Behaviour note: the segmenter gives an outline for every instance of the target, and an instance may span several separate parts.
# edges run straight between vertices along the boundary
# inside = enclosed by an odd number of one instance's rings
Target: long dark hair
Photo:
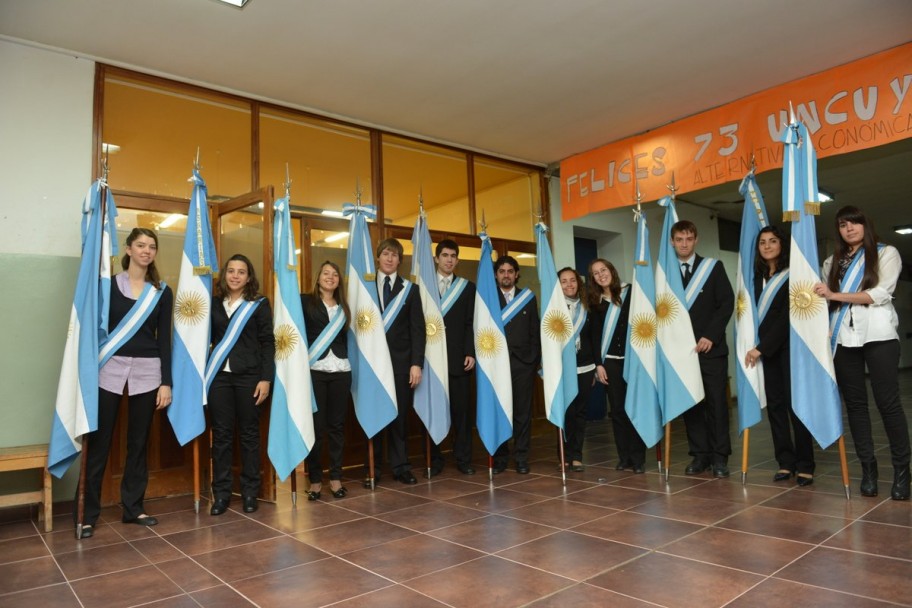
[[[152,238],[155,243],[157,251],[158,245],[158,238],[155,232],[146,228],[135,227],[127,237],[125,243],[128,248],[139,236],[146,236]],[[145,280],[150,283],[157,289],[161,289],[161,278],[153,260],[147,268]],[[122,269],[126,270],[129,268],[131,257],[125,253],[121,261]]]
[[[780,253],[776,261],[776,271],[779,272],[788,268],[790,263],[790,247],[783,230],[778,226],[772,224],[761,229],[757,236],[755,244],[755,257],[754,268],[756,275],[768,279],[770,278],[769,266],[766,260],[763,259],[759,252],[759,244],[761,235],[769,233],[779,239],[781,247]]]
[[[574,275],[577,283],[577,292],[576,297],[578,298],[583,309],[587,309],[588,305],[587,298],[583,292],[584,287],[582,281],[582,279],[578,272],[572,267],[565,267],[557,271],[558,283],[560,283],[560,278],[562,274],[569,272]]]
[[[864,225],[864,235],[862,244],[865,264],[861,290],[871,289],[879,282],[878,263],[878,251],[877,247],[878,239],[872,220],[869,220],[861,210],[854,206],[845,206],[837,211],[834,224],[836,237],[836,245],[832,262],[827,279],[827,284],[831,291],[840,292],[840,261],[849,255],[849,246],[843,239],[839,231],[840,223],[847,222]]]
[[[241,261],[246,265],[249,278],[250,279],[244,287],[243,292],[244,299],[250,301],[255,300],[259,294],[259,285],[252,262],[244,254],[234,254],[225,262],[220,271],[218,280],[215,291],[215,295],[222,298],[227,297],[230,291],[225,278],[229,261]]]
[[[611,262],[603,258],[596,258],[588,265],[587,276],[588,285],[587,289],[589,306],[594,309],[600,306],[602,295],[602,289],[595,280],[592,269],[595,264],[600,262],[606,266],[612,275],[612,278],[609,284],[609,291],[611,302],[618,306],[622,305],[621,296],[621,284],[619,276],[615,268]]]
[[[313,289],[306,297],[307,306],[313,310],[323,306],[320,290],[319,278],[325,266],[329,266],[337,272],[339,277],[339,283],[333,292],[333,296],[336,302],[342,307],[346,320],[346,325],[350,324],[351,316],[345,293],[344,282],[344,277],[339,266],[330,260],[326,260],[320,265],[320,269],[316,276]]]

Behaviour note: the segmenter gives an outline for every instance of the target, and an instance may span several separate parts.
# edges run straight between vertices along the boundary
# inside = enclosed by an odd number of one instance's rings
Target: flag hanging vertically
[[[346,203],[343,207],[345,216],[350,216],[350,238],[346,265],[348,301],[352,315],[348,340],[349,359],[352,367],[352,393],[357,417],[367,437],[371,438],[396,418],[398,412],[391,358],[386,338],[375,282],[374,255],[365,218],[376,219],[376,207],[362,204],[355,205]]]
[[[414,407],[434,443],[440,444],[447,435],[450,427],[449,384],[446,337],[435,267],[431,250],[431,241],[425,215],[422,211],[417,218],[413,234],[412,274],[419,290],[425,322],[426,334],[425,356],[422,373],[422,380],[414,390]]]
[[[81,258],[61,368],[48,452],[48,469],[54,476],[61,478],[82,450],[82,436],[97,429],[99,366],[99,344],[108,333],[108,318],[111,281],[111,258],[117,251],[115,232],[116,208],[112,194],[103,180],[97,180],[90,187],[83,201],[81,231]],[[105,192],[104,204],[101,196]]]
[[[689,304],[685,292],[679,261],[672,243],[671,227],[678,221],[672,197],[665,197],[658,202],[666,209],[660,241],[660,251],[655,277],[655,308],[657,323],[657,385],[660,403],[663,411],[663,423],[668,423],[682,414],[704,398],[702,378],[694,334],[689,314]],[[705,273],[712,268],[706,259],[701,265]]]
[[[737,278],[736,317],[734,329],[736,361],[736,374],[739,433],[761,421],[761,411],[766,405],[762,359],[752,367],[745,365],[746,354],[758,344],[759,315],[753,292],[754,287],[756,244],[760,230],[769,224],[766,208],[752,169],[743,179],[738,191],[745,197],[740,234],[740,245]]]
[[[815,152],[806,127],[792,117],[791,122],[784,131],[783,182],[783,218],[793,220],[790,249],[789,299],[792,408],[822,449],[828,447],[842,435],[841,401],[835,379],[835,373],[829,339],[829,320],[826,300],[816,294],[813,288],[819,281],[819,262],[815,226],[815,216],[819,211]]]
[[[655,310],[655,286],[649,242],[649,235],[645,215],[637,210],[637,236],[634,257],[634,274],[630,294],[627,346],[624,362],[623,376],[627,384],[625,411],[647,447],[651,447],[660,441],[663,435],[663,422],[657,386],[657,326]]]
[[[535,225],[536,237],[537,270],[541,291],[540,327],[544,394],[546,416],[550,422],[563,430],[566,410],[578,393],[575,339],[579,332],[586,312],[581,305],[577,307],[577,318],[572,320],[558,279],[547,235],[548,228],[542,222]]]
[[[174,304],[172,359],[173,398],[167,414],[178,442],[185,445],[205,430],[204,404],[206,403],[205,370],[210,347],[210,331],[213,270],[218,266],[207,206],[207,187],[198,170],[194,167],[191,179],[193,186],[188,215],[178,283]]]
[[[479,233],[482,242],[478,272],[473,327],[475,336],[476,362],[477,427],[479,435],[489,454],[493,455],[499,446],[512,436],[513,400],[510,361],[501,313],[497,286],[495,281],[492,257],[492,244],[486,232]]]
[[[273,391],[267,449],[269,457],[280,479],[285,480],[308,455],[315,441],[313,418],[315,403],[313,392],[303,312],[296,269],[298,262],[290,215],[288,197],[276,200],[273,226],[274,280],[274,308],[275,360],[276,374]]]

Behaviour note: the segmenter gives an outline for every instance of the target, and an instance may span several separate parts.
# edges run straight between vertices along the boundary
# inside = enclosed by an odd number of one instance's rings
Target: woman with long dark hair
[[[158,247],[157,234],[147,228],[134,228],[127,237],[125,253],[121,262],[123,271],[111,280],[109,319],[109,337],[101,347],[101,364],[99,381],[98,429],[88,435],[88,446],[82,538],[92,537],[101,507],[101,488],[121,399],[126,388],[129,410],[127,434],[126,457],[121,484],[122,522],[154,527],[159,521],[144,510],[144,496],[148,481],[147,445],[154,412],[171,404],[171,312],[173,304],[172,291],[161,280],[155,264]]]
[[[328,437],[330,464],[329,473],[331,494],[336,499],[346,497],[347,489],[341,484],[344,441],[344,425],[347,412],[352,381],[351,366],[347,356],[347,342],[350,313],[346,300],[340,267],[331,261],[324,261],[311,293],[301,295],[312,362],[310,367],[314,393],[318,409],[314,414],[315,442],[306,460],[310,485],[307,495],[309,501],[317,501],[321,496],[323,476],[322,453],[323,437]]]
[[[259,286],[251,260],[241,254],[232,255],[221,269],[212,302],[211,337],[213,347],[207,367],[217,371],[209,388],[208,401],[212,432],[212,490],[214,500],[209,513],[214,516],[224,514],[230,503],[232,484],[232,455],[235,431],[237,425],[242,464],[240,482],[244,513],[256,512],[261,482],[259,407],[268,398],[275,371],[274,360],[275,345],[271,309],[267,299],[259,295]]]
[[[870,376],[871,389],[888,437],[894,474],[891,496],[894,500],[908,500],[910,496],[910,445],[907,421],[901,404],[898,381],[900,348],[897,330],[898,320],[892,301],[902,262],[898,251],[893,247],[879,242],[872,222],[858,207],[846,206],[838,211],[835,219],[836,239],[835,253],[824,262],[823,275],[826,281],[815,286],[816,293],[829,301],[831,314],[831,332],[835,342],[834,362],[837,382],[846,405],[847,415],[857,455],[862,467],[861,495],[870,497],[878,495],[878,469],[874,451],[865,377],[866,367]]]
[[[596,370],[596,379],[606,387],[613,430],[619,458],[616,470],[632,469],[635,474],[645,473],[645,456],[646,446],[625,410],[627,384],[623,377],[624,360],[626,349],[630,300],[629,295],[629,285],[622,285],[615,267],[607,260],[598,257],[590,263],[588,271],[589,279],[588,296],[590,309],[596,314],[596,327],[600,338],[598,342],[600,364]]]
[[[797,485],[808,486],[813,483],[815,467],[812,436],[793,410],[791,400],[789,296],[788,279],[789,257],[788,249],[784,244],[788,242],[778,226],[765,226],[758,234],[755,257],[755,276],[753,288],[760,321],[757,345],[746,354],[745,366],[752,367],[762,358],[767,409],[775,454],[779,469],[773,476],[773,482],[786,481],[797,474]]]

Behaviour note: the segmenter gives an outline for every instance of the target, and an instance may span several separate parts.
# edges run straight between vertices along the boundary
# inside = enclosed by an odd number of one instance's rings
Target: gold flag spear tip
[[[672,202],[674,201],[676,196],[676,192],[678,191],[675,180],[675,173],[676,172],[672,171],[671,184],[666,186],[671,193]]]
[[[418,203],[419,201],[419,214],[422,218],[425,217],[425,212],[423,198],[423,185],[420,185],[419,188]]]
[[[285,164],[285,180],[284,184],[285,192],[285,196],[290,200],[290,189],[292,182],[290,175],[289,168],[289,164],[287,161]]]
[[[485,211],[483,208],[482,212],[482,216],[480,224],[482,231],[482,232],[486,232],[487,228],[487,225],[485,217]]]
[[[198,145],[196,152],[194,163],[194,166],[195,170],[199,171],[201,170],[200,159],[200,148]]]
[[[356,198],[356,202],[359,207],[361,204],[361,198],[362,192],[360,184],[360,178],[356,176],[356,192],[355,190]]]

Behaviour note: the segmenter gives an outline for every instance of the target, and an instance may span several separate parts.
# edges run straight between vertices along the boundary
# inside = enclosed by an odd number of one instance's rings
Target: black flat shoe
[[[617,471],[621,471],[626,470],[630,466],[623,462],[620,462],[616,465],[615,470]]]
[[[685,469],[685,475],[696,475],[701,473],[705,471],[710,468],[710,465],[695,458]]]
[[[246,513],[252,513],[258,510],[258,501],[256,496],[248,496],[243,498],[243,511]]]
[[[633,470],[634,474],[645,474],[645,465],[642,464],[638,464],[633,466]]]
[[[459,472],[465,475],[475,475],[475,469],[471,465],[467,464],[457,464],[457,468]]]
[[[730,472],[728,466],[724,464],[718,464],[712,466],[712,473],[715,478],[727,478],[730,476]]]
[[[152,516],[146,515],[131,519],[124,517],[122,519],[122,523],[129,524],[133,524],[150,527],[159,524],[158,519]]]
[[[794,474],[793,472],[785,469],[780,469],[773,477],[774,482],[786,481],[790,479]]]
[[[94,527],[91,525],[83,525],[81,530],[80,539],[84,539],[91,538],[94,533]]]
[[[814,480],[813,476],[806,476],[803,474],[798,474],[797,479],[797,485],[801,487],[805,487],[809,486],[813,484]]]
[[[581,462],[580,464],[571,464],[570,466],[570,470],[574,472],[584,472],[584,467]]]
[[[529,473],[530,469],[528,463],[524,462],[518,462],[516,465],[516,473],[525,475]]]
[[[321,495],[321,491],[307,491],[306,494],[308,498],[308,501],[316,501],[320,499]]]
[[[332,496],[336,499],[344,498],[348,493],[347,489],[342,485],[338,490],[331,490]]]
[[[227,511],[230,502],[226,499],[216,499],[212,505],[210,509],[210,516],[216,516],[221,515]]]
[[[498,474],[503,473],[506,469],[506,464],[504,463],[495,463],[492,468],[492,470],[494,474]]]
[[[412,485],[417,484],[417,480],[414,475],[410,470],[406,470],[399,474],[394,476],[394,479],[399,482],[406,485]]]

